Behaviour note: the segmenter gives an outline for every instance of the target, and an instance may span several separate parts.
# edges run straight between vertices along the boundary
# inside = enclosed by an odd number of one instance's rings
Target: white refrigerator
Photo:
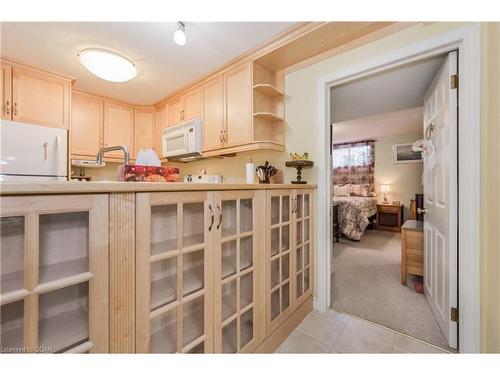
[[[2,120],[0,130],[0,182],[32,182],[63,181],[67,180],[68,172],[68,130],[41,126],[5,120]]]

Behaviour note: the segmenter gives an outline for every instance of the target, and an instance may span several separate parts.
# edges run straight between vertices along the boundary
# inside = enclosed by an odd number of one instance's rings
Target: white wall
[[[387,195],[389,202],[396,200],[401,202],[405,207],[405,219],[408,219],[410,200],[414,197],[416,193],[423,193],[422,179],[423,163],[393,164],[393,144],[413,142],[423,137],[421,133],[414,134],[398,135],[380,138],[375,142],[375,179],[376,191],[380,201],[384,198],[381,189],[381,184],[390,184],[390,191]]]

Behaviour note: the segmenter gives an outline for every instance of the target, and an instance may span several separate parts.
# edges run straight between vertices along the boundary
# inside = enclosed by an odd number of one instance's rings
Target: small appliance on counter
[[[67,146],[68,130],[34,125],[2,119],[0,133],[1,142],[0,147],[0,182],[23,182],[66,181],[68,175]]]

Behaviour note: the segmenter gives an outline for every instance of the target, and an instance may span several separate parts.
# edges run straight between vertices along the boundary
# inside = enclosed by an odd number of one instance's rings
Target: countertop
[[[109,181],[81,182],[67,181],[63,182],[29,183],[0,183],[0,195],[23,195],[46,194],[67,194],[90,193],[140,192],[199,191],[232,190],[261,190],[284,189],[314,189],[317,185],[309,184],[239,184],[177,183],[153,182],[113,182]]]

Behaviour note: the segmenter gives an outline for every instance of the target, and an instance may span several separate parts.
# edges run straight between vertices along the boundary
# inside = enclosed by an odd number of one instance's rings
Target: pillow
[[[350,196],[365,196],[367,195],[363,195],[363,189],[366,190],[366,189],[363,184],[352,184],[350,190]]]
[[[350,189],[351,185],[349,184],[345,184],[347,185],[334,185],[334,196],[342,197],[346,197],[350,195]]]

